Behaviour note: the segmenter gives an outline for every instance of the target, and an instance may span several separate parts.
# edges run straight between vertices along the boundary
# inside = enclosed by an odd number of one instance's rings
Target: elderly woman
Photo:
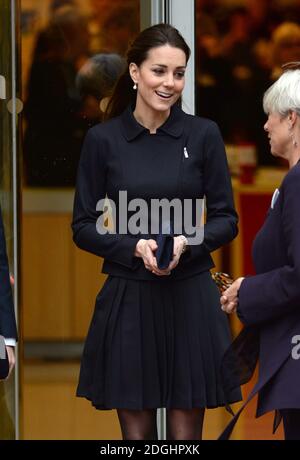
[[[265,93],[263,102],[264,110],[269,117],[264,127],[269,139],[272,155],[288,160],[289,170],[279,189],[275,191],[265,222],[255,238],[253,245],[253,257],[257,275],[237,279],[223,294],[221,298],[222,309],[228,313],[237,312],[239,318],[245,326],[230,350],[235,352],[239,359],[243,382],[249,379],[257,356],[259,363],[259,378],[247,401],[223,432],[221,439],[228,438],[242,410],[254,395],[259,394],[257,412],[257,417],[271,410],[276,410],[274,428],[274,432],[283,417],[285,439],[300,439],[300,264],[300,100],[300,62],[293,62],[283,66],[284,72],[280,77]],[[224,359],[225,364],[229,363],[227,354]],[[227,373],[227,384],[231,383]]]

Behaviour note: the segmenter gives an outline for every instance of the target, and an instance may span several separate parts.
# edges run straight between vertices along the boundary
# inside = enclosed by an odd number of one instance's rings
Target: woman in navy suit
[[[293,62],[283,66],[284,71],[280,78],[266,91],[263,102],[264,110],[268,117],[264,127],[269,139],[272,155],[284,158],[289,163],[289,171],[278,190],[274,192],[273,198],[264,224],[256,236],[253,245],[253,257],[257,275],[237,279],[221,298],[222,309],[228,313],[236,311],[245,328],[234,342],[230,350],[239,356],[245,376],[250,367],[253,371],[256,355],[259,362],[259,379],[245,404],[256,394],[259,394],[257,416],[275,409],[274,432],[283,417],[285,439],[300,439],[300,276],[300,62]],[[228,438],[244,405],[222,434],[221,439]],[[226,353],[224,360],[226,367],[226,358],[232,354]],[[247,381],[252,374],[248,372]]]
[[[185,73],[190,51],[182,36],[171,25],[159,24],[143,30],[128,49],[126,70],[117,83],[108,108],[108,120],[90,129],[86,137],[79,166],[74,205],[73,230],[74,240],[79,247],[104,258],[102,271],[109,275],[96,300],[95,310],[84,347],[77,396],[88,398],[96,409],[117,409],[124,439],[157,439],[156,416],[157,408],[167,408],[167,439],[200,439],[205,408],[224,406],[226,402],[219,372],[221,357],[231,341],[226,314],[220,310],[218,291],[209,271],[213,264],[210,252],[232,240],[237,232],[237,216],[233,205],[231,185],[224,146],[219,130],[214,122],[187,114],[177,104],[184,87]],[[207,219],[204,231],[204,240],[193,238],[187,229],[177,225],[180,219],[162,217],[159,223],[161,234],[151,228],[160,215],[146,215],[146,228],[137,231],[121,228],[124,223],[133,222],[132,207],[126,208],[127,198],[137,210],[137,200],[146,207],[155,200],[182,205],[189,201],[192,211],[198,211],[197,199],[206,196]],[[100,233],[97,225],[103,216],[101,202],[106,196],[116,207],[115,233]],[[230,394],[228,402],[240,401],[240,390]],[[120,192],[125,192],[125,210]],[[172,232],[161,233],[174,226]],[[144,220],[141,212],[138,220]]]

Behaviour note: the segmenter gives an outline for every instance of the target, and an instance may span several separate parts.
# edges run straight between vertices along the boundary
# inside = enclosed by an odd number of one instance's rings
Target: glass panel
[[[24,141],[22,257],[22,302],[24,313],[24,348],[25,356],[23,394],[24,426],[23,439],[121,439],[121,434],[115,411],[96,411],[86,400],[75,398],[82,346],[91,318],[96,296],[106,277],[100,273],[101,260],[76,248],[72,241],[70,228],[76,170],[82,142],[88,128],[101,121],[105,100],[124,65],[124,56],[128,42],[138,33],[140,21],[140,0],[59,0],[21,0],[22,48],[22,83],[24,99],[23,135]]]
[[[12,45],[11,22],[11,10],[13,3],[11,0],[2,0],[0,4],[0,46],[1,50],[0,57],[1,88],[0,111],[0,200],[4,225],[9,265],[11,274],[15,274],[14,259],[14,243],[13,184],[13,118],[11,113],[13,109],[12,98]],[[0,439],[15,439],[17,429],[16,424],[17,424],[15,412],[16,378],[14,372],[8,381],[0,381]]]

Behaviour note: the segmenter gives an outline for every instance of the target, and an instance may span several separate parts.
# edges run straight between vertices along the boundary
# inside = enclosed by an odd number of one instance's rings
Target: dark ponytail
[[[117,116],[121,114],[126,108],[130,103],[135,105],[136,97],[136,90],[133,89],[133,82],[130,75],[128,68],[119,78],[116,83],[114,87],[113,92],[106,109],[104,115],[104,119],[109,119]]]
[[[134,106],[136,102],[136,90],[133,89],[133,84],[129,71],[129,63],[135,63],[138,67],[148,58],[148,53],[151,49],[162,46],[167,45],[181,49],[185,54],[187,63],[190,56],[190,49],[182,36],[177,29],[170,25],[161,23],[150,27],[142,31],[136,38],[130,46],[127,52],[127,68],[124,73],[120,76],[115,86],[104,116],[106,120],[118,116],[125,110],[127,106],[131,104]]]

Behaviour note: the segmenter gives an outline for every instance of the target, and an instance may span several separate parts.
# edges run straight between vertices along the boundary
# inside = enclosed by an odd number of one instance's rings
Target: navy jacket
[[[149,233],[136,235],[128,234],[112,234],[100,235],[96,229],[96,221],[100,214],[96,209],[96,203],[107,195],[117,203],[119,190],[127,190],[129,200],[142,197],[148,204],[150,199],[175,198],[195,200],[206,196],[207,216],[203,244],[191,246],[183,255],[178,265],[168,278],[180,279],[214,267],[210,252],[231,241],[237,235],[237,217],[233,203],[231,184],[223,142],[218,127],[214,122],[184,113],[179,107],[173,105],[169,118],[153,135],[135,120],[130,106],[122,115],[91,128],[87,134],[83,147],[78,171],[72,227],[74,241],[81,248],[104,258],[103,272],[128,278],[151,280],[163,279],[145,269],[142,259],[134,257],[134,249],[139,238],[156,238]]]
[[[274,409],[281,409],[300,408],[300,359],[294,359],[292,351],[296,344],[293,340],[300,334],[300,180],[300,162],[288,172],[280,187],[278,197],[273,207],[269,209],[265,222],[255,238],[253,245],[253,259],[257,275],[245,278],[239,291],[239,303],[237,312],[239,317],[246,327],[232,345],[244,366],[244,372],[246,367],[254,369],[254,362],[250,364],[251,358],[257,356],[259,363],[259,378],[246,403],[256,394],[259,393],[257,416]],[[229,425],[220,439],[228,438],[239,415],[240,411]],[[280,420],[277,416],[277,425]]]
[[[17,339],[17,331],[14,310],[12,292],[10,283],[8,262],[7,258],[5,237],[1,211],[0,209],[0,335],[2,335],[6,338],[12,338]]]

